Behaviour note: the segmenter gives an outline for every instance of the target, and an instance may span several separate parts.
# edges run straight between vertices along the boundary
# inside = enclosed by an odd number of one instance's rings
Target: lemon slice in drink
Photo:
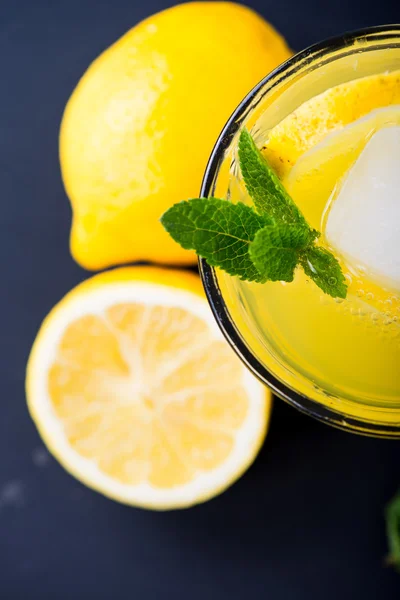
[[[358,157],[366,144],[375,132],[384,127],[400,124],[400,104],[373,110],[368,114],[350,124],[327,135],[324,139],[302,155],[288,174],[283,180],[285,186],[305,212],[312,226],[321,229],[323,224],[314,215],[322,212],[331,195]]]
[[[107,272],[93,277],[70,292],[51,312],[45,320],[34,344],[28,364],[26,388],[30,412],[48,448],[68,471],[88,486],[112,498],[128,504],[157,509],[168,509],[189,506],[207,499],[221,492],[240,476],[255,458],[265,436],[271,404],[270,393],[247,370],[222,338],[204,296],[198,276],[188,273],[156,268],[132,267]]]
[[[270,133],[263,149],[267,158],[279,174],[284,179],[301,156],[322,141],[327,136],[364,117],[376,109],[392,106],[400,103],[400,70],[383,74],[364,77],[340,84],[317,95],[306,101],[274,127]]]
[[[350,124],[327,135],[324,139],[302,155],[283,181],[286,188],[304,213],[310,224],[324,233],[326,219],[335,196],[343,181],[367,143],[376,132],[385,127],[400,125],[400,104],[396,104],[374,110]],[[374,323],[380,322],[385,323],[392,319],[397,320],[397,315],[400,308],[400,301],[393,291],[370,280],[364,272],[353,265],[348,283],[349,296],[357,297],[357,304],[362,314],[370,313]]]

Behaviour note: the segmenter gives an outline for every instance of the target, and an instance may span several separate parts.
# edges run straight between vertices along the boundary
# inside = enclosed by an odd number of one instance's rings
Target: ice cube
[[[325,234],[328,241],[349,263],[364,269],[369,277],[384,285],[400,290],[400,126],[392,126],[380,129],[370,139],[347,175],[331,205],[326,224]]]

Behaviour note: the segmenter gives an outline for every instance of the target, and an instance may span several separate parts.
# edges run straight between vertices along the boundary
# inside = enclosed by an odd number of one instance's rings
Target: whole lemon
[[[173,264],[191,264],[196,256],[175,244],[159,223],[159,218],[167,208],[178,201],[198,195],[204,170],[213,145],[229,116],[247,92],[265,75],[291,54],[283,39],[267,22],[249,8],[231,2],[194,2],[176,6],[154,15],[134,27],[92,63],[76,87],[65,109],[60,132],[60,157],[63,180],[73,208],[71,251],[76,261],[86,268],[95,270],[121,263],[142,260]]]

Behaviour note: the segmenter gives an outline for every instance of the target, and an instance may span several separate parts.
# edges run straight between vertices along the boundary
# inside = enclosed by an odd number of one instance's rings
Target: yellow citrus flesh
[[[269,135],[264,148],[265,155],[282,178],[286,177],[299,158],[306,152],[323,140],[327,135],[336,131],[379,108],[400,104],[400,71],[396,71],[353,80],[349,82],[331,88],[307,101],[273,128]]]
[[[304,103],[295,111],[273,128],[263,149],[266,156],[278,171],[285,187],[303,212],[310,225],[323,232],[330,204],[342,181],[372,135],[381,128],[400,124],[400,70],[358,79],[334,87]],[[391,289],[386,289],[370,280],[363,274],[357,273],[345,266],[349,294],[366,301],[361,310],[372,313],[376,322],[387,322],[392,319],[397,320],[400,302]]]
[[[330,204],[335,195],[335,190],[339,189],[342,181],[373,134],[383,127],[396,125],[400,125],[400,104],[396,104],[374,110],[357,120],[333,132],[299,158],[294,166],[283,180],[284,185],[304,213],[309,223],[317,229],[324,231],[325,221]],[[397,321],[397,315],[400,308],[400,300],[391,289],[387,289],[371,281],[363,274],[355,275],[355,271],[347,268],[348,276],[348,292],[360,299],[365,297],[369,300],[362,309],[371,311],[371,306],[375,309],[373,313],[377,323],[378,317],[375,311],[378,310],[382,320],[387,321],[393,318]]]
[[[318,229],[322,229],[321,216],[326,209],[326,205],[335,189],[349,170],[372,135],[382,127],[400,124],[400,104],[373,110],[368,114],[341,128],[336,129],[300,157],[284,179],[284,185],[293,196],[300,199],[301,207],[307,214],[307,218],[311,225]]]
[[[94,61],[82,78],[67,104],[60,131],[60,157],[63,180],[73,208],[73,224],[71,234],[71,248],[74,258],[86,268],[97,270],[108,266],[142,259],[167,264],[186,264],[196,262],[194,253],[184,250],[172,240],[159,223],[160,216],[171,205],[183,199],[198,196],[202,178],[210,152],[223,126],[240,101],[259,80],[291,54],[282,37],[265,21],[249,8],[230,2],[194,2],[176,6],[150,17],[132,29]]]
[[[46,319],[37,337],[28,363],[27,390],[29,408],[46,444],[65,467],[83,482],[106,495],[126,503],[157,509],[175,508],[200,502],[220,492],[241,475],[254,458],[264,438],[270,407],[270,393],[251,376],[222,338],[204,297],[198,277],[189,273],[152,268],[132,267],[101,274],[78,286],[57,305]]]

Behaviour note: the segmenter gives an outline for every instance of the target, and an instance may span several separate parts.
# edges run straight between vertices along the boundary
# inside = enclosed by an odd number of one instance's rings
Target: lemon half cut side
[[[156,509],[169,509],[189,506],[203,501],[221,492],[237,479],[253,461],[263,441],[268,424],[271,402],[270,392],[248,372],[222,337],[209,308],[198,277],[187,272],[147,267],[130,267],[102,273],[77,286],[50,312],[39,331],[28,362],[26,388],[30,412],[46,445],[63,466],[80,481],[109,497],[127,504]]]

